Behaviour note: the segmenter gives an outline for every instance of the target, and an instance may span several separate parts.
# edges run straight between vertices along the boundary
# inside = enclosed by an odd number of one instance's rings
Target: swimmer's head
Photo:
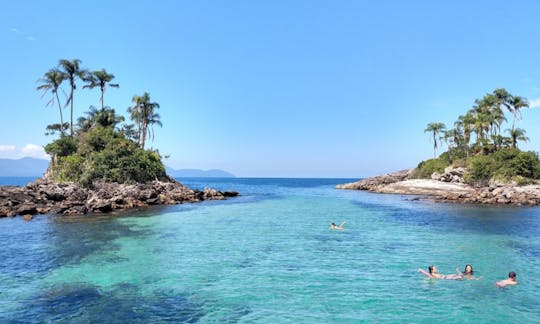
[[[516,273],[512,271],[510,271],[508,276],[509,278],[515,281],[516,277]]]
[[[436,273],[437,270],[435,266],[433,265],[429,265],[431,266],[428,266],[429,273],[431,274]]]
[[[332,222],[331,225],[334,226],[338,226],[336,224]]]
[[[464,273],[465,274],[473,274],[473,270],[472,265],[468,264],[465,266]]]

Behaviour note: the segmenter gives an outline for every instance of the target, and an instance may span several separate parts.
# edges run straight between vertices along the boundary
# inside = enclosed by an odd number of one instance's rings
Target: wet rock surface
[[[231,197],[238,196],[238,192],[223,192],[206,187],[203,191],[193,190],[174,180],[166,181],[153,181],[148,183],[128,184],[109,183],[107,182],[95,184],[93,188],[87,188],[74,183],[59,183],[46,179],[39,179],[23,187],[11,186],[0,187],[0,217],[22,215],[31,220],[31,215],[48,213],[70,215],[77,215],[91,213],[104,213],[116,210],[120,210],[153,205],[169,205],[208,200],[221,200]]]

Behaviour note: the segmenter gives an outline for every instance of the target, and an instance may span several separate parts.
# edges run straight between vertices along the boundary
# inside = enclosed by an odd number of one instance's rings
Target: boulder
[[[17,208],[16,213],[20,215],[33,215],[37,213],[37,208],[35,204],[29,203],[24,203]]]
[[[372,191],[377,189],[376,188],[380,186],[407,180],[414,169],[409,169],[374,177],[360,180],[360,181],[338,185],[337,184],[336,189],[343,189],[364,190],[368,190]]]
[[[239,193],[235,191],[225,191],[222,193],[224,197],[235,197],[239,195]]]

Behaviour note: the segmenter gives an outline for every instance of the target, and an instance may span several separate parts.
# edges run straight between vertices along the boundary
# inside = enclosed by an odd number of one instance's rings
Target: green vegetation
[[[45,151],[53,157],[49,170],[52,179],[62,182],[77,182],[90,187],[95,181],[126,183],[143,182],[166,178],[165,168],[157,151],[144,149],[147,137],[153,139],[152,125],[161,125],[160,115],[155,112],[159,107],[158,103],[152,102],[148,93],[133,97],[134,105],[127,110],[135,124],[122,124],[126,119],[104,104],[104,93],[107,86],[118,88],[119,84],[112,84],[115,75],[107,73],[105,69],[89,72],[80,68],[80,60],[74,60],[60,60],[58,67],[50,70],[39,81],[40,85],[36,88],[52,95],[47,105],[52,105],[57,101],[60,113],[60,123],[47,126],[47,135],[59,134],[58,138],[45,146]],[[73,100],[78,81],[86,82],[82,89],[92,89],[98,87],[100,91],[100,109],[91,106],[85,115],[77,119],[77,124],[73,123]],[[68,82],[70,90],[62,107],[58,93],[63,82]],[[71,108],[70,123],[64,123],[62,109],[68,106]]]
[[[530,106],[525,98],[512,95],[504,89],[497,89],[481,98],[476,100],[474,106],[464,115],[459,116],[452,129],[446,129],[446,125],[442,123],[429,123],[424,131],[428,133],[434,144],[435,158],[420,163],[412,175],[417,178],[429,178],[433,172],[442,173],[447,166],[466,167],[468,171],[464,177],[465,182],[479,186],[484,186],[491,180],[502,182],[515,182],[519,184],[526,184],[531,183],[540,178],[540,161],[537,152],[524,152],[518,149],[518,142],[525,142],[529,140],[524,129],[514,127],[516,122],[521,118],[521,110]],[[504,109],[512,114],[512,127],[506,130],[507,137],[501,131],[501,127],[506,120]],[[448,149],[436,159],[436,151],[441,143],[445,143]]]

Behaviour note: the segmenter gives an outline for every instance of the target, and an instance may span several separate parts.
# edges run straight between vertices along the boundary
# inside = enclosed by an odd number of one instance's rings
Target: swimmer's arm
[[[342,222],[339,226],[339,227],[343,227],[343,225],[347,222],[346,221]]]

